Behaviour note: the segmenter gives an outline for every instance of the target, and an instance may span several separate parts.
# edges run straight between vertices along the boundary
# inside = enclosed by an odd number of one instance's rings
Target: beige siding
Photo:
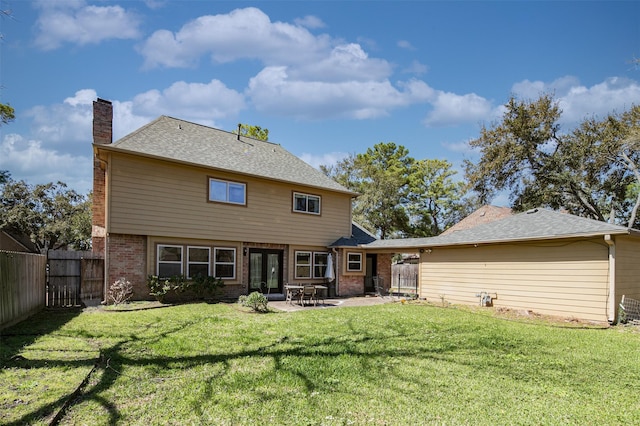
[[[118,154],[113,154],[111,162],[109,181],[109,232],[116,233],[171,237],[281,244],[303,244],[325,246],[341,237],[350,235],[351,228],[350,213],[351,197],[347,194],[318,190],[231,174]],[[247,207],[208,202],[208,176],[247,183]],[[321,216],[292,213],[292,194],[293,190],[321,196]]]
[[[421,253],[420,272],[420,297],[439,303],[443,298],[450,303],[479,304],[480,299],[475,295],[483,291],[498,295],[493,306],[534,311],[538,313],[600,321],[607,321],[608,271],[608,249],[602,238],[589,241],[566,241],[562,243],[483,245],[478,247],[434,248],[431,253]]]
[[[615,274],[616,284],[616,306],[619,305],[622,295],[638,300],[640,300],[640,239],[627,236],[619,236],[615,238],[616,252],[616,270]]]

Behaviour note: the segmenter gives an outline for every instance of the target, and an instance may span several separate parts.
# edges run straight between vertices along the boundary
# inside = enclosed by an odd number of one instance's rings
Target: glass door
[[[283,250],[255,249],[251,249],[249,255],[250,255],[249,268],[249,292],[258,291],[265,293],[282,293],[282,268]]]

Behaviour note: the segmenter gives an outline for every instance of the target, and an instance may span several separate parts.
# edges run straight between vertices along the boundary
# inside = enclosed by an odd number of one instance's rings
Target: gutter
[[[616,315],[616,281],[615,269],[616,265],[615,261],[616,255],[616,250],[615,242],[610,233],[605,235],[604,235],[604,240],[609,249],[608,259],[609,265],[609,277],[608,275],[609,287],[607,309],[607,315],[609,323],[613,323]]]

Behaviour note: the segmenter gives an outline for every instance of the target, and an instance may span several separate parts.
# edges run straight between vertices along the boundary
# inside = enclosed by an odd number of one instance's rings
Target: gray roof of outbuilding
[[[336,182],[277,144],[245,137],[238,138],[237,134],[166,116],[162,116],[110,145],[93,145],[98,148],[141,155],[149,157],[238,173],[253,176],[357,195]]]
[[[365,246],[368,248],[385,249],[398,249],[491,243],[585,237],[609,234],[625,234],[640,235],[640,231],[599,221],[544,209],[534,209],[529,211],[511,216],[492,222],[483,224],[450,234],[427,238],[417,238],[386,240],[377,240]]]

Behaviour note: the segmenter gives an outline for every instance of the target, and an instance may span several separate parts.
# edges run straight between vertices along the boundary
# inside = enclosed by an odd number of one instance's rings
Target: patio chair
[[[296,300],[300,298],[300,290],[296,288],[289,288],[287,283],[284,284],[285,294],[285,302],[290,304],[293,303],[294,298]]]
[[[316,294],[316,290],[314,286],[304,286],[300,296],[301,305],[305,306],[305,300],[309,300],[310,304],[312,301],[315,307],[317,304]]]

